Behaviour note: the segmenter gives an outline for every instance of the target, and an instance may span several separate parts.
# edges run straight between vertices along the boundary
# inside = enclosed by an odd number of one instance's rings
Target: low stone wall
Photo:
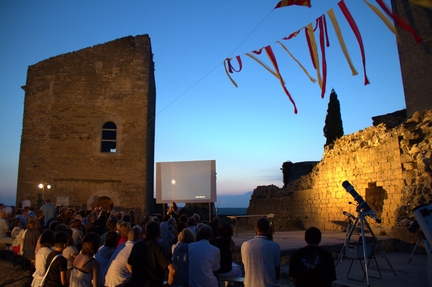
[[[402,125],[388,130],[384,124],[341,137],[332,145],[326,147],[323,158],[313,169],[311,173],[291,183],[285,189],[273,185],[257,187],[253,192],[247,214],[258,214],[277,213],[275,227],[282,229],[284,224],[300,228],[315,226],[324,230],[343,230],[346,220],[343,210],[357,216],[356,201],[341,185],[347,179],[382,221],[381,225],[371,218],[367,219],[375,233],[385,233],[408,242],[416,242],[417,236],[407,231],[408,219],[413,219],[412,209],[432,199],[431,187],[432,141],[432,111],[416,113]]]

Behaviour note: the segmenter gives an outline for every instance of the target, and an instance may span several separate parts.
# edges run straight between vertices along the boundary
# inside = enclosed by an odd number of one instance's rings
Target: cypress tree
[[[343,136],[344,133],[340,109],[340,103],[337,97],[337,95],[333,88],[330,94],[330,96],[325,123],[325,125],[323,129],[324,135],[326,138],[326,142],[325,146],[326,146],[332,143],[337,139]]]

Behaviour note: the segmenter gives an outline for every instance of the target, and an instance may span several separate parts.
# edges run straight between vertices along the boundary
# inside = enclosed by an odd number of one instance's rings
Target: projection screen
[[[173,201],[184,203],[191,203],[202,202],[200,203],[216,202],[216,167],[215,160],[203,160],[201,161],[156,162],[156,203],[169,203]]]

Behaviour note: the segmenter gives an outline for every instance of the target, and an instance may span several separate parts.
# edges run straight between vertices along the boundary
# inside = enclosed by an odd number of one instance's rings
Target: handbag
[[[52,260],[47,270],[46,271],[44,276],[42,280],[39,284],[39,287],[43,287],[45,284],[45,280],[48,273],[52,264],[55,260],[56,259],[61,256],[63,255],[61,254],[57,254]]]

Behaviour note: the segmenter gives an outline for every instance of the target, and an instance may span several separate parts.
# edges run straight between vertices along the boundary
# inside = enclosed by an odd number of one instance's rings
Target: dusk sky
[[[340,0],[312,1],[312,8],[296,6],[274,9],[278,1],[240,0],[200,1],[196,0],[170,1],[143,0],[117,1],[28,1],[2,0],[0,4],[0,135],[0,202],[15,205],[19,154],[22,126],[24,92],[21,88],[26,82],[27,67],[49,58],[128,36],[146,34],[150,36],[154,56],[157,105],[155,155],[155,162],[173,161],[216,160],[217,189],[221,202],[219,207],[247,206],[249,200],[239,201],[240,196],[261,185],[283,186],[281,168],[283,162],[318,161],[322,159],[324,142],[323,129],[330,91],[334,88],[339,98],[345,135],[353,133],[372,125],[371,117],[388,113],[405,108],[396,37],[376,14],[361,0],[345,0],[346,4],[354,18],[361,33],[365,50],[366,70],[371,85],[365,86],[361,54],[357,40],[337,4]],[[327,68],[327,89],[323,100],[319,84],[311,82],[299,66],[276,41],[281,41],[305,68],[312,77],[317,78],[309,53],[304,31],[290,41],[281,39],[311,23],[315,26],[315,20],[333,7],[358,76],[353,76],[340,46],[329,17],[327,23],[330,46],[326,48]],[[269,45],[272,47],[287,89],[297,104],[298,114],[294,114],[292,105],[282,88],[278,79],[245,54]],[[223,65],[224,58],[241,56],[243,64],[242,72],[231,74],[239,87],[235,88],[225,73]],[[266,55],[262,53],[258,58],[272,67]],[[375,0],[369,0],[374,6],[379,7]],[[239,66],[233,61],[234,68]]]

